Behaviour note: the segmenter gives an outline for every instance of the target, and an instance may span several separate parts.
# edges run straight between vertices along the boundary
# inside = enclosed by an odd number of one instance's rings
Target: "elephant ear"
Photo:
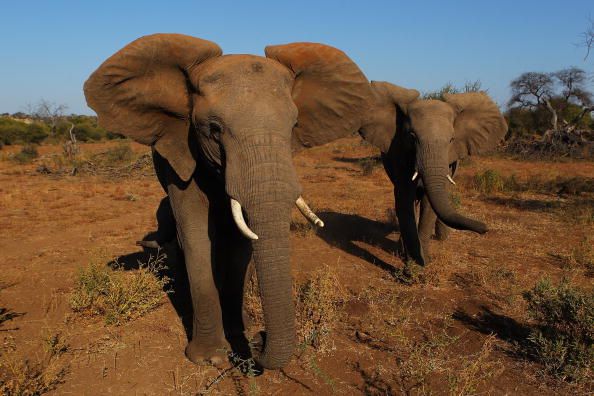
[[[380,149],[383,153],[387,153],[390,147],[396,132],[396,128],[397,108],[406,113],[408,105],[419,97],[420,93],[414,89],[409,89],[386,82],[378,81],[372,81],[371,86],[374,96],[371,107],[364,124],[360,131],[364,139]]]
[[[444,100],[453,107],[456,113],[454,124],[454,137],[453,148],[459,160],[468,156],[483,153],[495,147],[504,137],[508,129],[507,124],[497,105],[484,92],[472,92],[474,93],[450,94],[444,95]]]
[[[295,78],[292,93],[293,99],[298,109],[298,122],[293,131],[293,141],[296,148],[320,145],[356,132],[360,127],[371,93],[367,79],[356,64],[342,51],[326,45],[314,43],[292,43],[284,45],[266,46],[265,51],[266,57],[276,60],[291,70]]]
[[[126,46],[109,58],[89,77],[84,86],[85,97],[89,106],[97,113],[99,124],[107,130],[125,135],[142,144],[151,145],[170,163],[180,178],[187,182],[195,170],[195,163],[188,141],[190,117],[192,107],[188,74],[199,64],[207,59],[221,55],[222,51],[216,44],[197,38],[179,34],[156,34],[139,38]]]

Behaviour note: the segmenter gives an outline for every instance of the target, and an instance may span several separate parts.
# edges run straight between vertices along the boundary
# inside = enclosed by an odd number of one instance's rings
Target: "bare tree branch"
[[[581,34],[582,40],[580,44],[578,45],[582,46],[586,48],[586,54],[584,58],[585,61],[589,56],[590,52],[594,46],[594,19],[591,18],[593,17],[589,17],[589,22],[590,24],[588,28]]]

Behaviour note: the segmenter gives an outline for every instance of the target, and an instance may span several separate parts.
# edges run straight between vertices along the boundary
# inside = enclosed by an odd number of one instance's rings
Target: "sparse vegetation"
[[[16,345],[11,342],[5,342],[0,353],[0,393],[4,395],[27,396],[40,395],[55,390],[58,385],[64,382],[70,366],[60,358],[68,349],[68,343],[59,335],[48,335],[43,341],[45,355],[41,357],[28,358],[24,359],[18,355]]]
[[[334,349],[331,333],[338,322],[341,314],[340,309],[346,299],[346,293],[342,288],[336,274],[328,267],[322,270],[315,271],[308,280],[296,286],[297,301],[296,306],[298,329],[298,338],[300,343],[305,346],[311,346],[319,353],[326,353]]]
[[[382,160],[380,156],[372,156],[368,157],[361,158],[357,160],[357,165],[361,168],[363,176],[368,176],[372,174],[374,170],[382,165]]]
[[[146,263],[139,263],[138,269],[126,272],[122,267],[117,264],[112,268],[100,264],[96,261],[91,262],[87,268],[80,269],[73,294],[70,301],[72,309],[79,314],[93,316],[102,316],[107,324],[118,325],[141,316],[159,306],[163,300],[163,291],[167,286],[170,279],[161,274],[166,268],[164,262],[166,257],[163,253],[159,252],[156,257],[150,256]]]
[[[535,323],[535,327],[529,338],[530,353],[543,365],[545,372],[571,382],[589,382],[593,381],[591,369],[594,362],[594,291],[584,292],[571,285],[567,280],[563,280],[558,286],[554,286],[549,279],[542,279],[531,290],[524,293],[524,298],[528,304],[528,314]]]
[[[21,151],[13,156],[12,159],[16,162],[20,164],[26,164],[31,162],[35,159],[39,157],[39,154],[35,145],[31,144],[27,144],[22,147]]]
[[[484,194],[491,194],[496,192],[500,192],[504,190],[505,184],[504,180],[500,174],[497,171],[490,169],[485,170],[485,171],[478,173],[474,176],[473,183],[473,187],[478,191]]]

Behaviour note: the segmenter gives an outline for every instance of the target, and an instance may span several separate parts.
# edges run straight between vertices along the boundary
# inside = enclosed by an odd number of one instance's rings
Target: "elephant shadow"
[[[532,359],[533,357],[526,354],[527,349],[527,344],[532,328],[517,321],[510,317],[496,313],[488,307],[481,305],[479,308],[479,312],[471,315],[462,308],[457,308],[453,314],[452,318],[471,330],[479,332],[486,335],[493,335],[499,339],[513,346],[524,346],[524,348],[513,348],[503,351],[508,355],[515,358]]]
[[[166,255],[165,262],[166,268],[156,274],[160,278],[168,278],[169,282],[163,288],[176,312],[182,322],[188,341],[191,339],[193,322],[193,314],[191,301],[190,286],[188,278],[183,254],[178,246],[176,241],[166,243],[162,249],[151,248],[143,247],[141,251],[131,253],[120,256],[107,264],[112,268],[116,267],[123,270],[137,270],[142,265],[151,259],[155,259],[160,253]]]
[[[338,248],[350,254],[360,258],[392,274],[395,270],[394,265],[387,262],[378,257],[366,249],[359,246],[354,242],[360,241],[378,247],[387,253],[395,256],[399,256],[401,251],[399,243],[392,240],[386,237],[395,231],[399,231],[398,227],[390,223],[373,220],[354,214],[339,213],[331,211],[324,211],[318,213],[324,221],[325,226],[317,231],[317,235],[329,244]]]

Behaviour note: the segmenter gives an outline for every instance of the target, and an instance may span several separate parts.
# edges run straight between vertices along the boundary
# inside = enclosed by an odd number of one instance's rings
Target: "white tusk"
[[[418,175],[418,171],[415,171],[415,172],[412,177],[412,181],[416,181],[414,180],[416,179]]]
[[[450,175],[448,175],[450,174],[446,175],[447,179],[454,185],[456,185],[455,181],[454,181]]]
[[[236,199],[231,198],[231,206],[232,216],[238,228],[243,235],[249,239],[254,240],[258,240],[258,236],[249,228],[245,222],[242,212],[242,208],[240,203]]]
[[[324,223],[310,208],[305,201],[300,195],[299,197],[295,203],[298,208],[305,218],[315,225],[320,227],[324,227]]]

